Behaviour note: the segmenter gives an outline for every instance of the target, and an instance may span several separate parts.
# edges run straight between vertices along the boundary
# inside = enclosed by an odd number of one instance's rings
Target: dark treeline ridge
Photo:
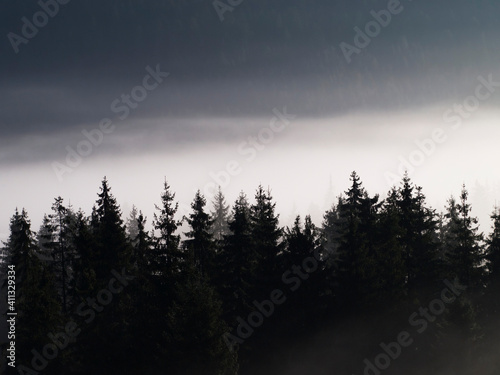
[[[473,374],[499,374],[498,320],[500,275],[500,210],[492,210],[492,231],[483,236],[472,213],[465,186],[459,198],[450,198],[441,214],[428,206],[421,187],[416,186],[407,175],[382,198],[368,195],[355,171],[351,174],[349,187],[325,214],[322,226],[316,226],[309,217],[297,217],[293,226],[281,229],[271,192],[259,186],[252,201],[243,192],[230,207],[219,188],[211,209],[200,192],[195,195],[188,217],[179,217],[175,194],[166,181],[149,230],[143,213],[134,208],[126,221],[105,177],[90,217],[66,205],[61,197],[56,198],[37,233],[32,230],[26,210],[15,211],[10,223],[10,236],[4,246],[1,276],[6,290],[8,266],[16,266],[16,369],[3,364],[5,374],[184,374],[188,375],[281,374]],[[395,342],[404,330],[411,336],[400,352],[394,350],[389,366],[376,355],[385,353],[381,343]],[[184,221],[189,229],[181,238],[180,227]],[[3,346],[2,362],[8,357],[8,344]],[[442,291],[447,285],[456,285],[444,295]]]

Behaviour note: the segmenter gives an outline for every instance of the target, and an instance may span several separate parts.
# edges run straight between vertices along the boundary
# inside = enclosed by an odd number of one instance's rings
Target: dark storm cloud
[[[21,35],[22,17],[30,19],[41,7],[34,1],[10,1],[2,3],[1,37],[0,130],[3,145],[25,134],[44,135],[67,131],[79,134],[83,126],[114,115],[110,110],[111,102],[141,82],[145,67],[158,64],[172,75],[134,112],[130,119],[255,116],[270,115],[272,108],[286,105],[302,116],[320,117],[352,111],[405,109],[434,103],[467,94],[479,74],[497,69],[499,56],[497,45],[499,27],[496,19],[500,5],[493,1],[401,1],[404,8],[361,53],[352,55],[352,62],[348,65],[339,47],[340,42],[353,43],[355,25],[361,28],[371,19],[370,10],[387,9],[387,1],[278,0],[270,2],[245,0],[231,12],[225,13],[225,20],[221,23],[210,0],[174,1],[73,1],[60,6],[59,13],[26,44],[19,45],[19,53],[15,54],[7,35],[10,31]],[[186,131],[185,127],[169,125],[172,133]]]

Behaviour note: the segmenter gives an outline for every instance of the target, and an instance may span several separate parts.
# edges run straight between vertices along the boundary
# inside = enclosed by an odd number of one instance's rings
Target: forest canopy
[[[231,205],[220,188],[213,201],[208,203],[200,191],[195,194],[189,215],[180,217],[174,191],[165,180],[151,223],[135,206],[125,218],[105,177],[90,215],[67,204],[62,197],[55,198],[38,231],[33,229],[26,209],[15,210],[10,222],[10,236],[3,245],[1,269],[2,289],[8,289],[8,270],[15,270],[16,302],[15,366],[8,365],[9,342],[3,345],[3,367],[6,374],[201,374],[208,375],[315,373],[413,374],[450,372],[475,374],[479,366],[488,374],[498,370],[496,330],[500,279],[500,209],[492,207],[491,228],[485,236],[472,215],[465,185],[460,195],[443,202],[444,213],[428,206],[422,187],[415,185],[407,175],[383,197],[368,194],[359,176],[353,171],[347,190],[339,195],[318,225],[309,216],[296,218],[291,227],[281,227],[271,190],[258,185],[252,200],[243,191]],[[183,223],[189,230],[181,233]]]

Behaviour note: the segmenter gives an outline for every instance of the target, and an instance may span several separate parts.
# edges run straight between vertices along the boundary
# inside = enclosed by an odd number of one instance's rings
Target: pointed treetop
[[[100,187],[100,193],[98,193],[98,199],[96,202],[95,212],[93,212],[93,216],[94,214],[98,220],[103,221],[103,220],[113,222],[122,223],[120,206],[117,203],[116,199],[111,192],[111,188],[109,186],[108,181],[105,176]]]
[[[211,211],[211,216],[213,220],[213,233],[216,240],[222,240],[224,236],[228,234],[228,227],[229,211],[230,207],[226,203],[221,187],[219,186],[218,192],[214,198],[212,203],[213,207],[213,211]]]

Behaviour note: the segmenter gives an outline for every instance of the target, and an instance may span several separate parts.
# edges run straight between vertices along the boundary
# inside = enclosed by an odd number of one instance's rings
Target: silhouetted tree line
[[[405,358],[408,363],[424,363],[430,374],[445,365],[439,359],[453,353],[456,368],[472,368],[477,361],[486,360],[496,338],[500,283],[500,210],[492,213],[493,231],[486,238],[479,230],[464,187],[460,197],[449,199],[444,213],[438,213],[427,205],[422,189],[405,176],[400,185],[391,189],[385,199],[367,194],[357,174],[350,175],[350,187],[325,214],[322,225],[318,228],[309,217],[298,217],[290,228],[280,228],[271,191],[259,186],[252,203],[243,192],[230,208],[219,188],[211,212],[203,195],[198,190],[191,205],[192,211],[187,217],[179,217],[175,195],[166,181],[152,221],[152,231],[146,230],[146,217],[134,207],[126,222],[105,178],[90,216],[65,204],[61,197],[56,198],[39,231],[33,233],[26,210],[15,212],[10,222],[10,237],[4,245],[5,257],[1,274],[5,276],[8,264],[16,267],[17,297],[16,368],[4,367],[7,374],[166,374],[213,375],[265,373],[263,364],[274,371],[283,371],[293,360],[290,353],[304,352],[300,345],[322,330],[347,331],[348,338],[332,335],[332,346],[310,349],[332,359],[324,364],[345,371],[361,370],[362,362],[390,332],[404,329],[408,314],[427,304],[440,293],[444,279],[457,280],[467,289],[420,340]],[[257,309],[255,302],[269,300],[272,291],[282,290],[287,301],[273,307],[271,314],[243,340],[236,329],[243,324],[250,328],[247,317]],[[349,360],[332,352],[344,348],[352,348]],[[184,220],[189,228],[182,241],[179,231]],[[4,345],[3,360],[8,355]]]

